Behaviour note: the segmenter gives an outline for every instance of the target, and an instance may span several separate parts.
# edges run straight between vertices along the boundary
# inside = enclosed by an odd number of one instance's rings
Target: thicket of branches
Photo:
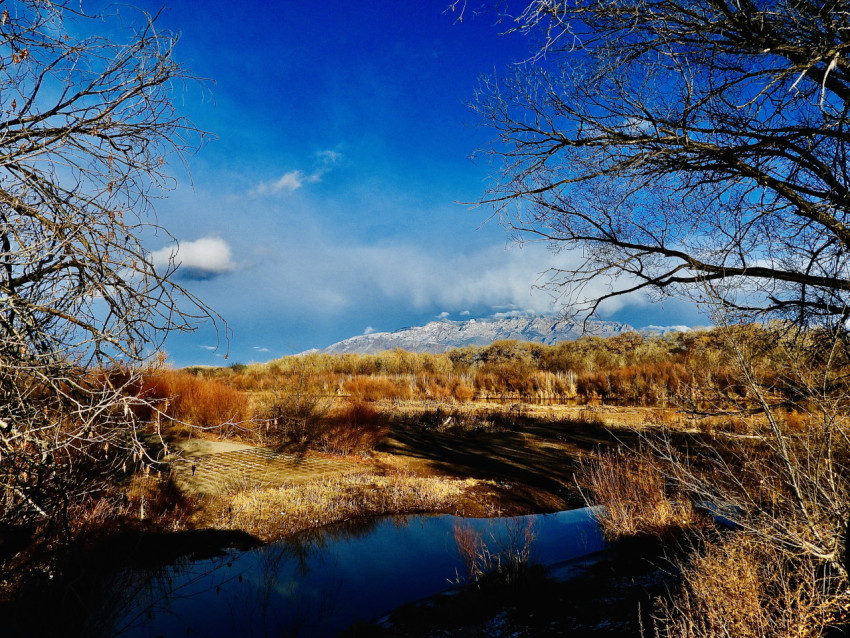
[[[155,269],[141,240],[157,229],[151,218],[151,200],[173,185],[168,167],[202,142],[204,136],[175,111],[173,97],[192,76],[173,58],[176,35],[158,30],[153,16],[123,8],[121,16],[85,16],[79,4],[68,1],[20,0],[2,3],[0,18],[0,523],[20,523],[47,519],[60,520],[70,504],[101,488],[108,479],[143,453],[133,406],[139,368],[170,330],[191,329],[194,320],[209,316],[208,308],[168,279],[172,272]],[[108,37],[97,35],[105,24],[113,32]]]
[[[696,499],[717,504],[782,561],[778,569],[793,570],[799,556],[821,566],[821,574],[841,574],[848,509],[848,413],[842,377],[847,356],[850,224],[850,129],[850,3],[844,1],[774,0],[532,0],[512,12],[513,2],[497,3],[501,21],[536,44],[528,60],[504,74],[483,81],[472,107],[497,135],[484,150],[497,166],[492,185],[482,200],[521,241],[548,241],[555,250],[571,250],[584,257],[576,268],[550,273],[571,311],[594,313],[606,299],[635,292],[686,297],[709,305],[718,324],[777,317],[789,321],[775,338],[792,344],[781,368],[765,376],[754,362],[758,348],[737,339],[727,345],[738,362],[738,375],[767,423],[758,438],[727,448],[724,456],[707,449],[709,471],[703,471],[665,439],[650,442],[666,471]],[[819,426],[802,434],[787,429],[774,400],[775,383],[781,382]],[[586,294],[588,281],[607,278],[611,288],[603,295]],[[824,580],[819,591],[828,593],[836,581]]]
[[[847,109],[850,102],[848,4],[844,2],[700,0],[694,3],[671,0],[535,1],[502,21],[542,42],[532,59],[509,73],[483,81],[473,106],[498,136],[483,151],[492,155],[499,170],[484,201],[493,203],[503,222],[525,239],[541,238],[569,248],[583,247],[584,263],[573,271],[552,272],[555,285],[569,285],[570,300],[594,310],[604,298],[584,298],[579,284],[600,276],[612,277],[612,296],[639,289],[656,294],[703,294],[707,282],[727,309],[780,313],[801,321],[846,317],[849,282],[847,256],[848,232]]]

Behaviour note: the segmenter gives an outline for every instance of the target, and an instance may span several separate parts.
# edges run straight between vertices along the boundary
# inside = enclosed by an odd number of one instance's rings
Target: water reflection
[[[277,543],[249,551],[231,551],[212,559],[181,562],[150,576],[146,587],[137,590],[129,612],[114,625],[114,635],[133,637],[176,636],[332,636],[358,621],[374,619],[404,603],[427,597],[449,588],[464,566],[455,544],[454,527],[461,521],[497,546],[509,544],[511,531],[533,519],[535,534],[533,560],[555,567],[602,549],[606,546],[590,511],[583,509],[546,515],[508,519],[462,519],[452,516],[411,516],[374,519],[358,524],[344,524],[303,535],[293,541]],[[129,580],[146,580],[137,571]]]

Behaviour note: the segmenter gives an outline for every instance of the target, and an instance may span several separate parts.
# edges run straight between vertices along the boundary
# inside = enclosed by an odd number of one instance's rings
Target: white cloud
[[[181,242],[167,246],[151,253],[151,260],[156,268],[164,270],[174,265],[178,266],[176,276],[193,279],[207,279],[233,271],[236,267],[231,258],[231,249],[225,240],[218,237],[204,237],[194,241]]]
[[[320,159],[325,166],[329,166],[338,163],[342,159],[343,155],[337,151],[329,150],[324,150],[316,153],[316,157]]]
[[[448,311],[444,311],[437,315],[437,318],[442,319],[447,319],[450,315],[452,313],[446,312]]]
[[[214,351],[218,349],[217,348],[216,346],[209,346],[201,345],[200,348],[210,351]]]
[[[471,314],[469,310],[465,310],[460,313],[461,316],[468,316]]]
[[[376,330],[371,326],[367,326],[364,331],[363,334],[366,335],[373,334]]]
[[[266,347],[254,346],[252,349],[258,352],[270,352],[269,348]]]
[[[284,174],[276,180],[269,182],[260,182],[252,192],[260,195],[277,194],[283,191],[293,192],[299,189],[306,183],[320,182],[322,171],[307,175],[302,170],[294,170]]]
[[[284,174],[277,180],[271,183],[270,190],[272,193],[276,193],[282,190],[287,190],[291,192],[301,188],[305,180],[303,172],[299,170],[295,170]]]
[[[319,161],[319,166],[309,173],[299,169],[287,172],[277,179],[272,181],[258,183],[251,192],[256,195],[274,195],[284,191],[291,193],[301,188],[306,184],[320,182],[325,174],[343,157],[341,153],[331,150],[317,152],[315,156]]]
[[[694,329],[685,325],[674,325],[668,326],[648,325],[641,328],[642,330],[664,334],[671,332],[690,332]]]
[[[549,268],[568,270],[583,263],[582,255],[565,251],[554,254],[540,244],[506,250],[501,245],[482,248],[465,253],[408,243],[379,244],[331,243],[317,233],[308,232],[270,249],[250,272],[252,279],[237,291],[228,285],[228,305],[238,305],[237,297],[245,295],[244,303],[253,304],[257,289],[262,291],[266,312],[275,308],[292,315],[335,316],[378,303],[386,303],[421,312],[435,307],[446,313],[494,312],[547,313],[560,310],[565,300],[552,291],[534,288],[547,282]],[[612,299],[603,310],[606,316],[624,306],[646,303],[640,294]],[[581,292],[581,297],[600,296],[608,292],[607,281],[593,282]]]
[[[494,313],[491,318],[498,319],[503,319],[524,317],[533,316],[539,313],[534,309],[527,309],[525,310],[516,309],[508,311]]]

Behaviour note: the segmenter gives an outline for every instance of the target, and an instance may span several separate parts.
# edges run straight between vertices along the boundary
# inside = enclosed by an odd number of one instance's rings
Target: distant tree
[[[44,519],[59,520],[70,504],[100,489],[117,468],[126,467],[143,454],[134,412],[140,399],[133,397],[141,364],[154,353],[168,331],[191,329],[194,321],[211,316],[208,308],[169,279],[172,270],[156,270],[142,241],[158,228],[150,219],[151,200],[174,182],[168,175],[169,164],[202,141],[204,135],[174,110],[173,96],[191,76],[172,58],[177,36],[157,30],[154,15],[85,16],[80,3],[65,0],[13,0],[0,6],[0,343],[0,522],[15,523]]]
[[[473,106],[498,136],[483,150],[494,157],[499,169],[483,202],[494,205],[499,218],[523,240],[546,240],[565,250],[582,249],[583,260],[575,269],[552,271],[552,280],[579,310],[595,311],[604,299],[638,290],[656,295],[716,296],[726,309],[748,314],[768,312],[803,322],[847,319],[850,287],[850,178],[847,159],[850,151],[850,3],[800,0],[615,0],[561,1],[535,0],[500,20],[508,29],[541,38],[531,58],[508,74],[483,80]],[[609,276],[612,288],[604,295],[584,295],[584,283]]]

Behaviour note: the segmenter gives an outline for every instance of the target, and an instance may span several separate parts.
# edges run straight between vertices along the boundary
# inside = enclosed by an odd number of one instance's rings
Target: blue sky
[[[218,137],[188,159],[191,179],[175,165],[179,186],[157,205],[158,221],[180,241],[181,283],[221,314],[232,330],[228,362],[263,361],[331,343],[364,332],[393,330],[443,317],[454,319],[485,317],[504,312],[554,312],[560,308],[547,292],[532,290],[548,267],[574,264],[581,255],[551,252],[542,244],[515,247],[487,209],[459,204],[480,197],[494,168],[483,158],[469,158],[490,136],[467,107],[481,74],[499,73],[528,56],[533,43],[521,36],[503,36],[492,15],[458,22],[443,0],[432,2],[176,2],[161,15],[160,26],[182,33],[176,57],[197,75],[214,81],[204,88],[191,85],[178,95],[181,110],[199,127]],[[637,326],[706,323],[687,305],[667,302],[663,308],[636,297],[607,307],[605,317]],[[165,347],[175,365],[221,364],[226,347],[215,350],[215,332],[209,326],[191,334],[170,336]],[[174,247],[162,236],[148,243],[156,258],[164,259]]]

